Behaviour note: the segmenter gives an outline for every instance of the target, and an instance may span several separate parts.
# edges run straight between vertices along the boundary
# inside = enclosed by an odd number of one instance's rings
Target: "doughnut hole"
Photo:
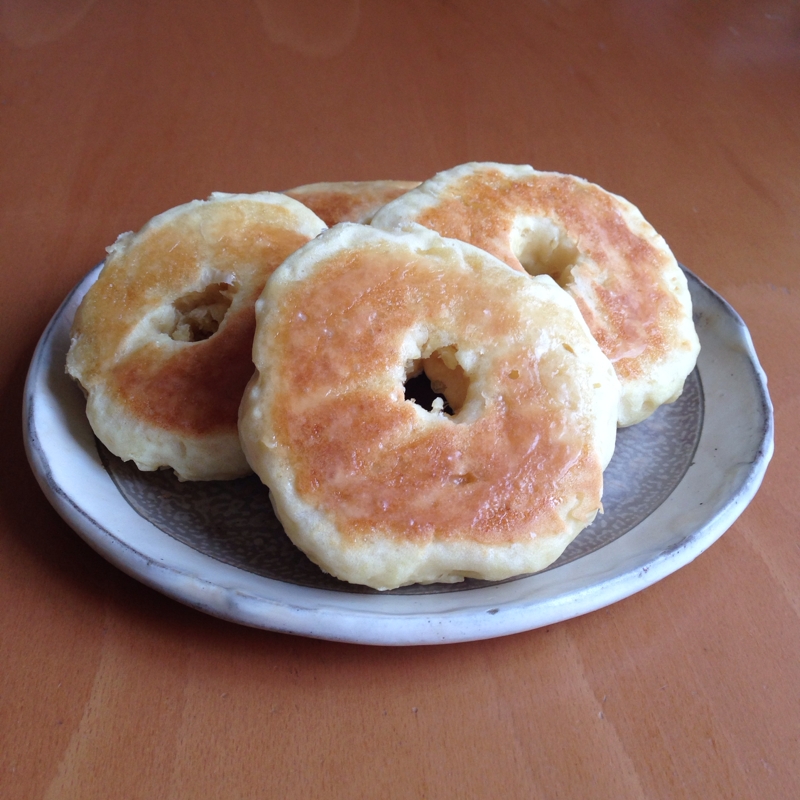
[[[231,283],[220,282],[210,284],[200,291],[190,292],[175,300],[172,305],[174,310],[172,325],[170,330],[165,331],[174,341],[195,342],[206,340],[216,333],[231,304],[235,290]]]
[[[563,289],[570,279],[572,269],[579,259],[579,251],[574,241],[551,219],[537,217],[521,217],[516,220],[510,236],[510,244],[512,252],[526,272],[531,275],[550,275]]]
[[[452,416],[458,413],[464,404],[469,386],[469,379],[456,359],[457,346],[447,346],[436,349],[428,355],[414,360],[407,370],[405,386],[405,399],[414,402],[430,413],[444,413]]]

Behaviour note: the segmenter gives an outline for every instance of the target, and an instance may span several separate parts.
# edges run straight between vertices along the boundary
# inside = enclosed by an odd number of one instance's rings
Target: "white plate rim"
[[[62,518],[93,548],[114,565],[145,584],[185,604],[221,618],[254,627],[336,641],[380,645],[413,645],[476,640],[511,634],[544,626],[597,610],[652,585],[699,556],[734,523],[758,490],[773,452],[774,422],[766,380],[745,323],[727,302],[684,267],[694,299],[702,348],[698,365],[705,394],[705,417],[695,462],[668,499],[645,520],[616,541],[553,570],[502,584],[443,594],[401,595],[352,594],[300,586],[262,577],[204,555],[164,533],[134,512],[101,465],[85,415],[81,420],[61,389],[70,382],[62,373],[70,323],[78,303],[99,272],[100,264],[73,289],[47,326],[34,353],[25,386],[23,420],[26,454],[43,492]]]

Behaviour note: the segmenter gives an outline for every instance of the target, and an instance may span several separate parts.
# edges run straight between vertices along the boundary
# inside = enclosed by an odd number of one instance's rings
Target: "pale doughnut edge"
[[[93,431],[108,450],[125,461],[133,461],[141,471],[153,471],[164,468],[172,468],[180,481],[219,480],[230,480],[248,475],[251,470],[242,450],[238,434],[218,433],[200,437],[178,436],[152,425],[145,424],[127,411],[126,407],[112,398],[99,386],[87,396],[86,414]]]

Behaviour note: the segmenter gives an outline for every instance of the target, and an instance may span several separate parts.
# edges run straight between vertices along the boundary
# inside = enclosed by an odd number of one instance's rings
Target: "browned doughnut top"
[[[622,385],[620,424],[631,424],[647,417],[660,404],[677,398],[700,348],[691,318],[691,304],[685,279],[667,245],[630,203],[584,180],[566,174],[537,172],[530,167],[494,164],[468,164],[443,172],[380,210],[371,224],[388,230],[415,221],[447,237],[463,240],[490,252],[515,269],[533,274],[549,274],[573,296],[600,347],[613,363]]]
[[[337,226],[289,259],[273,276],[259,305],[254,357],[258,371],[243,399],[240,428],[248,460],[272,491],[274,505],[290,537],[326,570],[345,579],[384,588],[415,580],[454,580],[469,574],[485,577],[535,570],[550,562],[595,515],[600,505],[603,469],[613,451],[618,385],[610,365],[592,340],[573,302],[550,279],[529,280],[477,249],[443,239],[421,228],[414,234],[390,234],[358,225]],[[430,413],[404,397],[404,379],[421,369],[445,385],[444,394],[457,410],[452,417],[433,409]],[[387,565],[379,554],[387,549],[393,553]]]
[[[288,190],[283,192],[306,205],[329,226],[342,222],[368,223],[377,210],[385,204],[417,186],[419,182],[387,180],[375,181],[314,183]]]
[[[283,195],[264,193],[257,195],[214,195],[208,202],[195,202],[170,210],[152,220],[137,234],[124,234],[111,248],[103,270],[77,310],[67,368],[88,393],[88,412],[97,436],[118,456],[136,461],[145,470],[171,465],[183,478],[227,477],[248,472],[238,441],[238,406],[253,369],[250,353],[255,325],[254,305],[267,279],[284,259],[326,226],[308,209]]]

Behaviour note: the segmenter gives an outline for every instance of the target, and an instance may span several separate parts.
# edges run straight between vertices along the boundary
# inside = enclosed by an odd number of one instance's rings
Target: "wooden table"
[[[0,539],[0,795],[4,798],[464,798],[788,798],[800,796],[800,494],[797,488],[800,422],[800,11],[791,0],[719,3],[410,1],[150,2],[7,0],[0,7],[0,152],[2,301]],[[579,174],[632,200],[667,239],[679,259],[731,302],[747,322],[768,378],[776,413],[776,453],[759,494],[734,526],[700,558],[642,593],[584,617],[505,638],[449,646],[382,648],[330,643],[250,629],[205,616],[146,588],[102,560],[65,525],[44,499],[24,458],[20,421],[22,386],[36,340],[63,297],[121,231],[137,229],[156,212],[215,191],[278,190],[311,181],[384,178],[421,179],[468,160],[493,160]]]

